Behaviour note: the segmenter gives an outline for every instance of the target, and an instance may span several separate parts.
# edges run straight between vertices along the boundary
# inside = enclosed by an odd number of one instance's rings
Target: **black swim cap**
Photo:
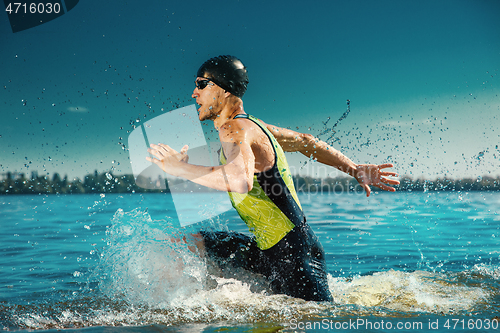
[[[227,56],[220,56],[209,59],[200,67],[197,73],[197,77],[204,77],[212,81],[223,89],[240,98],[243,96],[247,88],[248,81],[248,75],[247,70],[243,63],[237,58],[233,56],[225,55]]]

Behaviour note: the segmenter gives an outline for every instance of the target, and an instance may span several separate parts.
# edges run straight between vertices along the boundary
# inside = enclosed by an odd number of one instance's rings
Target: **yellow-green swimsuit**
[[[246,118],[257,124],[267,135],[274,149],[275,157],[275,162],[272,168],[267,171],[255,174],[253,180],[253,187],[250,192],[243,194],[233,192],[229,192],[229,196],[233,206],[246,224],[251,232],[256,236],[256,241],[258,246],[262,251],[270,248],[276,244],[296,226],[304,222],[304,215],[293,184],[292,175],[290,174],[289,167],[282,149],[275,138],[263,124],[257,119],[250,115],[242,114],[234,118]],[[220,157],[222,165],[226,163],[225,155],[221,152]]]

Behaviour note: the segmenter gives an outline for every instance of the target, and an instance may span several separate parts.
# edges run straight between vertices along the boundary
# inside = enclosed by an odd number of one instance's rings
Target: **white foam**
[[[444,274],[422,271],[406,272],[390,270],[385,272],[379,272],[366,276],[357,276],[351,279],[329,277],[329,284],[335,301],[341,304],[352,304],[369,307],[380,306],[396,311],[415,312],[448,313],[468,310],[489,297],[489,293],[482,288],[466,286],[458,282],[450,281]]]
[[[496,280],[500,279],[500,267],[492,265],[482,264],[475,264],[471,270],[471,273],[474,273],[483,275],[487,276]]]
[[[26,314],[18,318],[19,326],[36,329],[99,326],[138,326],[154,324],[177,325],[184,325],[192,323],[202,323],[211,324],[221,322],[243,323],[262,322],[289,323],[291,319],[304,318],[332,318],[336,316],[361,316],[365,315],[390,316],[392,311],[399,313],[435,313],[440,315],[469,310],[488,297],[488,292],[478,287],[467,286],[455,281],[451,281],[443,274],[422,271],[406,272],[392,270],[365,276],[357,276],[350,279],[329,277],[329,283],[335,302],[310,302],[282,295],[268,295],[265,291],[255,292],[250,284],[234,279],[214,277],[215,285],[210,288],[191,289],[172,296],[172,290],[161,285],[148,288],[143,285],[127,285],[124,291],[128,303],[121,304],[117,295],[117,302],[103,303],[98,308],[79,313],[76,307],[51,315]],[[162,268],[147,271],[159,273]],[[136,280],[150,278],[148,274]],[[140,292],[145,294],[141,297],[137,296]],[[131,278],[128,283],[136,283]]]

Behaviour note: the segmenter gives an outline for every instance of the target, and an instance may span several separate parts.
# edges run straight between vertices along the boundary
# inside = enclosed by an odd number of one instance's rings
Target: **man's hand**
[[[381,169],[393,167],[393,164],[371,165],[373,164],[361,164],[357,166],[354,172],[354,176],[358,182],[363,188],[366,192],[368,198],[371,192],[370,185],[374,186],[386,191],[395,192],[395,188],[394,188],[385,184],[393,185],[397,185],[400,183],[398,180],[388,179],[384,177],[392,176],[397,177],[398,175],[394,172],[389,172],[381,171]]]
[[[156,158],[146,157],[146,161],[147,160],[154,163],[167,173],[175,176],[176,174],[175,170],[179,167],[181,163],[187,163],[189,158],[187,154],[188,146],[186,145],[181,149],[180,153],[176,151],[167,145],[161,143],[157,145],[151,144],[148,152]]]

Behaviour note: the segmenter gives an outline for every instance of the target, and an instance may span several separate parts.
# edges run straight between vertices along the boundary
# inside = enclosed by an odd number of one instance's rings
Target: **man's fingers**
[[[182,162],[183,160],[186,164],[189,160],[189,156],[187,155],[187,151],[189,147],[188,145],[184,145],[181,150],[180,152],[182,156],[181,158]]]
[[[395,188],[388,186],[380,186],[382,187],[378,187],[381,188],[383,190],[391,192],[395,192],[396,190]]]
[[[169,146],[165,144],[160,143],[158,146],[159,146],[159,149],[167,153],[172,154],[170,153],[175,153],[175,150],[174,150]]]
[[[397,180],[382,178],[381,178],[381,181],[387,184],[394,185],[398,185],[401,183]]]
[[[397,190],[393,187],[389,186],[382,183],[378,183],[380,184],[374,184],[372,185],[382,190],[391,192],[395,192]]]
[[[390,192],[394,192],[397,190],[393,187],[389,186],[383,186],[383,187],[382,189]]]
[[[147,160],[155,163],[160,165],[172,157],[178,158],[176,159],[187,163],[188,159],[188,155],[186,153],[188,149],[188,145],[184,145],[179,153],[166,144],[158,143],[160,144],[150,144],[150,146],[147,150],[151,155],[157,158],[157,159],[146,158]]]
[[[359,172],[359,180],[367,195],[367,197],[370,196],[371,192],[369,185],[374,186],[382,190],[393,192],[397,191],[395,188],[388,185],[397,185],[401,183],[398,180],[386,178],[384,177],[398,177],[398,174],[396,172],[388,171],[381,171],[385,168],[390,168],[394,166],[391,162],[379,165],[371,165],[365,170],[367,173],[365,174],[363,170]]]
[[[388,163],[384,164],[378,165],[378,168],[381,169],[386,168],[393,167],[395,166],[391,163]]]
[[[398,174],[394,172],[380,172],[380,175],[383,176],[389,176],[398,177]]]
[[[160,161],[157,159],[152,158],[150,157],[146,157],[146,160],[150,162],[154,163],[158,165],[160,165]]]
[[[370,196],[371,190],[369,186],[365,184],[362,185],[362,186],[364,189],[366,193],[367,198],[368,197]]]
[[[148,152],[152,155],[159,159],[163,158],[164,156],[160,151],[153,149],[148,149]],[[151,160],[153,162],[157,161],[156,160],[149,157],[146,157],[146,159]]]
[[[151,153],[155,151],[161,153],[162,155],[166,155],[168,154],[172,155],[177,153],[177,151],[176,151],[169,146],[165,144],[159,143],[158,145],[154,144],[150,144],[150,148],[147,150]],[[187,145],[186,144],[183,148],[183,149],[186,148],[184,151],[187,151]]]
[[[380,181],[373,184],[372,185],[378,188],[387,191],[394,192],[397,190],[393,187],[388,185],[398,185],[401,183],[397,180],[382,178],[380,178]]]

